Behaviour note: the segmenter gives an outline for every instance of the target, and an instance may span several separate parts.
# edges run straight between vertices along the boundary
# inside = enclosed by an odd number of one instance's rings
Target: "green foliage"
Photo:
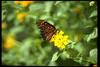
[[[89,17],[92,17],[97,16],[97,10],[94,10]]]
[[[97,3],[98,2],[94,1],[91,6],[90,3],[92,1],[33,1],[32,3],[25,7],[22,6],[24,5],[19,4],[15,4],[15,2],[13,1],[2,1],[2,44],[2,65],[16,65],[34,66],[46,66],[44,65],[51,66],[88,66],[91,64],[97,64],[97,50],[98,52],[97,45],[98,30],[97,25],[97,14],[98,16],[97,9]],[[71,42],[67,45],[65,49],[60,51],[58,49],[48,42],[44,41],[41,37],[40,32],[36,24],[36,21],[40,20],[38,19],[42,19],[48,21],[48,23],[52,24],[53,25],[59,30],[63,30],[66,36],[67,35],[68,35]],[[14,46],[12,46],[13,44],[12,45],[13,40],[7,39],[8,35],[9,37],[10,35],[14,36]],[[20,16],[24,16],[24,18],[22,17]],[[4,46],[5,44],[6,46],[6,47]]]
[[[97,38],[97,28],[95,28],[92,33],[88,35],[87,40],[88,43],[91,39],[93,39]]]
[[[57,60],[59,56],[57,56],[58,52],[54,53],[54,55],[52,57],[51,62],[53,62]]]
[[[90,55],[89,60],[93,63],[97,63],[97,48],[94,49],[93,48],[90,52]]]

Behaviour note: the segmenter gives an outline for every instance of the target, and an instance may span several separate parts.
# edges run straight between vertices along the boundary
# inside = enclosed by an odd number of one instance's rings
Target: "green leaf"
[[[58,57],[58,52],[55,52],[52,57],[51,62],[53,62],[57,60],[59,56]]]
[[[97,16],[97,10],[94,10],[89,17],[91,18],[92,17]]]
[[[89,59],[92,63],[96,64],[97,62],[97,48],[94,48],[96,49],[92,49],[90,52],[90,56]]]
[[[55,4],[56,5],[62,2],[63,1],[56,1]]]
[[[10,33],[15,34],[16,34],[23,31],[24,29],[24,27],[22,26],[17,26],[19,27],[15,27],[10,30]]]
[[[10,21],[14,19],[15,17],[14,13],[13,15],[11,14],[9,14],[9,16],[7,18],[8,21]],[[12,22],[11,21],[11,23],[12,23]]]
[[[78,59],[75,59],[73,60],[79,63],[82,63],[83,57],[78,57]]]
[[[49,66],[57,66],[56,62],[52,62],[47,65]]]
[[[6,10],[2,10],[2,22],[6,17]]]
[[[92,39],[96,38],[97,36],[97,28],[95,28],[93,32],[87,37],[87,42],[88,42]]]
[[[67,51],[63,51],[61,55],[61,57],[64,61],[66,58],[70,58],[70,56],[68,52]]]
[[[34,11],[39,12],[39,9],[40,10],[44,10],[44,4],[39,3],[41,4],[37,3],[35,4],[33,6],[33,4],[29,6],[29,10],[32,12],[36,12]],[[39,8],[36,8],[37,7]],[[43,11],[40,11],[41,12]]]
[[[45,12],[50,12],[51,9],[53,4],[53,1],[49,2],[46,2],[45,5]]]

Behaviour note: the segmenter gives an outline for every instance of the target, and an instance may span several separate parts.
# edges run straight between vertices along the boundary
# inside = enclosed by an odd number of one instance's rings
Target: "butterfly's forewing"
[[[53,25],[50,24],[43,20],[39,20],[37,23],[37,24],[41,31],[42,38],[45,40],[49,41],[53,35],[54,34],[55,34],[57,30],[56,29]]]

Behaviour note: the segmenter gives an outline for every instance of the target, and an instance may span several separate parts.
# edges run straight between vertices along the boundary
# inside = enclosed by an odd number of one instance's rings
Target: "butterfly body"
[[[40,29],[42,37],[44,40],[50,41],[50,40],[55,33],[57,32],[56,28],[52,25],[43,20],[39,20],[37,23],[37,24]]]

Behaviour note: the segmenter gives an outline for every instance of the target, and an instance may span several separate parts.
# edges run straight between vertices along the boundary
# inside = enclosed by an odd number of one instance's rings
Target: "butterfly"
[[[43,20],[39,20],[37,23],[38,26],[41,32],[42,38],[47,41],[51,41],[50,40],[52,37],[57,31],[57,29],[52,25],[47,22],[48,21]]]

